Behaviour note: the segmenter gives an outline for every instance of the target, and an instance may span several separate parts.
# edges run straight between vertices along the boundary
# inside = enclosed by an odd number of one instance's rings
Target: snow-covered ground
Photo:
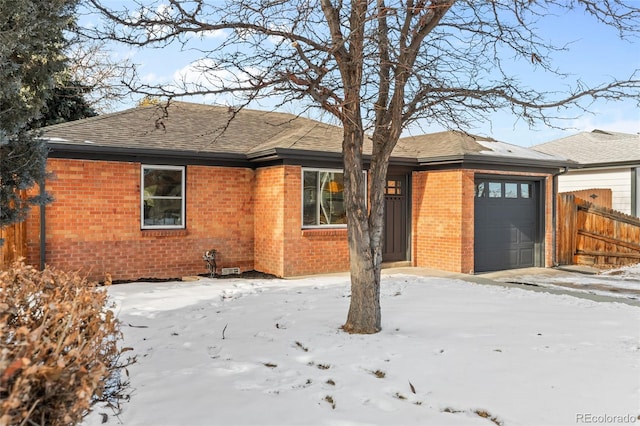
[[[567,425],[600,423],[640,423],[640,307],[506,287],[479,285],[460,280],[400,274],[383,275],[382,294],[383,331],[374,335],[350,335],[341,331],[349,305],[349,282],[346,276],[318,277],[295,280],[203,279],[191,282],[114,284],[109,290],[118,307],[126,345],[133,347],[139,361],[129,368],[132,395],[118,418],[109,409],[98,407],[85,421],[86,426],[102,424],[102,413],[109,414],[107,424],[146,425]]]

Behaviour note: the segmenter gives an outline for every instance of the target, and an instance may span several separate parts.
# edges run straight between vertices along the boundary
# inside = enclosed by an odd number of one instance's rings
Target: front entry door
[[[384,234],[383,257],[384,262],[404,261],[407,260],[407,221],[408,181],[406,175],[398,176],[393,176],[389,175],[387,179],[385,190],[385,229]]]

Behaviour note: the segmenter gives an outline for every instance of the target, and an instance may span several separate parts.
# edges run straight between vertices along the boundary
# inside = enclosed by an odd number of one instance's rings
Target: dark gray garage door
[[[536,266],[536,249],[539,238],[539,183],[531,181],[487,179],[476,179],[474,252],[476,272],[481,272],[528,267]]]

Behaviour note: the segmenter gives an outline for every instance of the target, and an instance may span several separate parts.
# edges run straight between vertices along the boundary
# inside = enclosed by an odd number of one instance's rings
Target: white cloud
[[[199,33],[198,33],[201,38],[216,39],[222,39],[227,37],[227,32],[223,30],[210,30],[206,31],[203,31]]]
[[[577,128],[579,132],[586,131],[591,131],[595,129],[632,134],[640,134],[640,114],[637,120],[632,119],[607,116],[596,116],[584,116],[572,122],[571,127]]]
[[[221,93],[209,93],[205,95],[195,97],[190,100],[194,101],[203,100],[209,102],[221,103],[231,105],[236,104],[243,99],[241,91],[235,94],[223,91],[233,88],[248,87],[250,86],[251,75],[246,72],[242,72],[238,70],[233,70],[219,67],[213,59],[207,58],[197,60],[182,68],[174,72],[173,77],[173,83],[167,86],[167,89],[179,92],[223,92]],[[258,71],[249,69],[248,72]]]

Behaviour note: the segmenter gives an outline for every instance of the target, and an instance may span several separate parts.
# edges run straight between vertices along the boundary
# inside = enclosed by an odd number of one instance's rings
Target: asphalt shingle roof
[[[152,149],[193,152],[239,154],[250,155],[281,148],[323,152],[340,153],[342,144],[342,128],[317,121],[285,113],[243,109],[233,118],[234,111],[225,107],[173,101],[166,110],[152,105],[51,126],[44,129],[44,137],[54,144],[103,147],[116,150],[125,148],[145,150]],[[502,158],[520,158],[528,160],[558,162],[560,158],[513,145],[456,131],[447,131],[400,139],[393,153],[394,157],[424,160],[431,158],[453,157],[460,158],[471,155],[483,155]],[[371,143],[368,139],[365,144],[365,154],[371,153]]]
[[[583,165],[640,162],[640,135],[615,132],[608,132],[600,130],[595,130],[591,132],[583,132],[567,137],[555,140],[532,147],[533,149],[543,153],[554,154],[577,162]]]
[[[84,145],[88,144],[109,147],[180,150],[197,152],[246,153],[277,146],[281,147],[306,149],[312,146],[331,150],[340,149],[341,129],[323,123],[294,116],[289,114],[251,110],[241,110],[235,119],[230,108],[181,102],[174,102],[165,110],[155,106],[140,107],[72,122],[46,127],[44,136],[53,142],[69,144]]]

